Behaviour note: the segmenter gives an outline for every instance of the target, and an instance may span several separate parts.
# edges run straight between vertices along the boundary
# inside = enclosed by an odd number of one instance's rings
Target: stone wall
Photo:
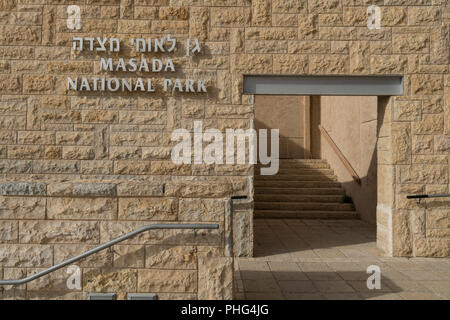
[[[206,230],[150,230],[75,263],[81,270],[81,289],[71,289],[67,288],[67,267],[21,286],[5,286],[2,291],[3,299],[35,299],[39,298],[72,299],[85,299],[89,292],[116,293],[119,299],[126,298],[126,293],[156,293],[160,299],[231,299],[233,292],[232,282],[233,268],[231,233],[231,210],[230,200],[222,197],[229,194],[229,186],[218,186],[214,192],[205,193],[202,189],[209,186],[202,183],[192,183],[187,187],[182,183],[154,184],[142,182],[118,182],[105,181],[101,183],[81,181],[57,183],[27,182],[9,182],[0,184],[0,259],[3,279],[18,279],[28,276],[144,226],[156,223],[212,223],[220,225],[218,229]]]
[[[250,128],[253,115],[253,97],[242,94],[243,74],[361,75],[404,75],[405,95],[386,100],[386,112],[381,116],[378,146],[378,200],[379,246],[392,255],[413,256],[449,256],[450,248],[448,200],[417,203],[405,199],[405,194],[420,192],[449,192],[449,168],[448,164],[450,125],[449,28],[450,14],[447,1],[437,0],[224,0],[2,0],[0,4],[0,176],[2,181],[42,182],[47,186],[46,193],[38,196],[3,196],[1,209],[2,275],[7,278],[30,272],[30,268],[50,265],[68,253],[128,230],[125,226],[150,214],[156,219],[180,217],[181,211],[173,212],[173,205],[182,206],[182,197],[203,198],[227,185],[231,185],[226,195],[252,195],[252,168],[244,165],[174,165],[170,159],[170,133],[177,128],[192,129],[194,120],[202,120],[206,128]],[[98,75],[100,55],[92,52],[71,52],[72,37],[116,37],[122,40],[122,50],[115,57],[129,58],[139,56],[129,45],[129,38],[163,36],[170,34],[181,42],[189,37],[199,39],[203,45],[201,54],[187,58],[181,45],[173,55],[177,71],[173,76],[187,78],[191,76],[208,80],[208,94],[200,94],[77,93],[66,91],[67,76]],[[186,272],[176,291],[166,282],[158,284],[148,279],[171,279],[170,271],[161,271],[155,278],[144,260],[140,262],[145,268],[134,271],[104,271],[105,276],[94,276],[102,262],[100,256],[86,265],[92,268],[85,286],[96,283],[95,289],[116,287],[139,290],[139,281],[148,290],[191,292],[201,298],[200,285],[194,286],[195,272]],[[167,184],[163,200],[131,199],[119,196],[80,200],[70,192],[55,196],[47,192],[63,192],[48,187],[71,181],[89,181],[93,183],[131,182],[132,198],[141,198],[141,182]],[[252,255],[251,204],[235,228],[234,236],[248,242],[242,248],[241,254]],[[67,5],[81,6],[82,29],[75,32],[67,28]],[[369,3],[381,6],[381,30],[368,30],[366,12]],[[205,260],[199,263],[195,270],[221,269],[210,261],[211,252],[200,254],[199,243],[193,243],[194,248]],[[152,214],[142,208],[152,201],[159,202]],[[182,183],[175,196],[168,184],[172,183]],[[198,183],[202,185],[193,196],[189,190]],[[162,74],[155,74],[155,84],[160,86]],[[65,229],[81,231],[76,233],[57,232]],[[11,257],[12,248],[22,253]],[[105,234],[100,231],[108,226],[112,228]],[[226,286],[216,283],[211,290]],[[118,204],[118,209],[103,211]],[[89,214],[80,209],[92,208]]]

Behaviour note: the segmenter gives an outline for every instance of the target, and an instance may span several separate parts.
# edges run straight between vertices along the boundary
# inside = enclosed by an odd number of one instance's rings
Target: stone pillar
[[[213,248],[206,251],[198,253],[198,300],[229,300],[233,299],[234,267],[234,261],[233,257],[224,257],[221,251],[215,248]]]
[[[390,98],[378,98],[378,127],[377,156],[377,231],[377,247],[389,255],[392,255],[392,214],[394,199],[393,195],[394,173],[394,168],[391,161],[391,103]]]
[[[232,207],[233,223],[233,251],[235,257],[253,257],[253,243],[254,239],[253,230],[253,200],[234,200]]]

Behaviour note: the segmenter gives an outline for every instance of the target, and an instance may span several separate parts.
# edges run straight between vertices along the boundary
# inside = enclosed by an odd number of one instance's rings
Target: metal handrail
[[[231,199],[234,200],[238,200],[247,199],[248,197],[244,195],[240,195],[242,196],[232,196]]]
[[[318,127],[322,135],[323,135],[337,155],[342,162],[345,167],[352,177],[354,181],[358,183],[359,184],[361,184],[361,179],[353,168],[350,163],[343,154],[342,152],[333,140],[326,130],[322,125],[318,125]]]
[[[450,197],[450,194],[435,194],[431,195],[425,194],[421,194],[423,195],[407,195],[407,199],[414,199],[431,198],[449,197]]]
[[[220,225],[216,224],[151,224],[128,233],[122,236],[112,240],[92,249],[74,257],[64,261],[54,266],[32,275],[21,279],[11,280],[0,280],[0,285],[19,285],[24,284],[48,274],[89,256],[123,241],[149,230],[156,229],[218,229]]]

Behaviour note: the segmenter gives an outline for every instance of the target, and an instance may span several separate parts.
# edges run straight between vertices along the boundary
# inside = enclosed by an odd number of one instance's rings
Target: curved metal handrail
[[[151,224],[128,233],[122,236],[105,243],[99,246],[89,250],[81,254],[60,263],[42,271],[24,278],[20,279],[12,280],[0,280],[0,285],[19,285],[27,283],[73,263],[114,245],[137,235],[143,232],[154,229],[191,229],[195,230],[200,229],[218,229],[220,225],[216,224]]]

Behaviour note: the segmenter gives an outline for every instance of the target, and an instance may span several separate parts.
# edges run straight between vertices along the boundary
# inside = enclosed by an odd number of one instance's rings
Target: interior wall
[[[311,117],[313,122],[311,134],[311,139],[315,146],[311,148],[314,155],[318,155],[322,158],[327,159],[346,192],[346,194],[352,198],[356,208],[360,212],[362,220],[376,224],[377,188],[376,146],[377,140],[377,97],[371,96],[322,96],[311,99],[312,109]],[[316,144],[319,140],[316,132],[318,121],[321,123],[357,173],[361,179],[361,184],[356,183],[341,161],[325,139],[321,135],[319,149]]]
[[[288,159],[309,157],[309,137],[305,136],[306,121],[309,126],[309,121],[305,115],[305,108],[309,108],[309,98],[306,103],[305,96],[273,95],[255,95],[255,102],[254,106],[255,114],[255,129],[279,129],[279,152],[280,158]]]

